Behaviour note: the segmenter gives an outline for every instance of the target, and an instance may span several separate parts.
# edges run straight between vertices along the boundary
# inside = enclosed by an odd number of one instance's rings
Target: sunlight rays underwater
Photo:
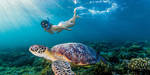
[[[98,29],[94,29],[90,31],[89,32],[89,28],[95,28],[90,24],[92,23],[88,23],[85,16],[89,16],[89,19],[91,19],[90,15],[97,17],[97,15],[101,15],[111,13],[118,6],[115,2],[115,6],[113,6],[114,1],[104,0],[89,0],[85,2],[83,1],[85,0],[77,0],[76,4],[75,2],[74,4],[73,0],[65,0],[61,2],[59,1],[61,0],[10,0],[0,0],[0,38],[1,36],[0,43],[1,41],[0,46],[4,48],[5,45],[5,48],[12,47],[16,48],[17,47],[27,46],[27,47],[32,44],[36,44],[51,45],[57,44],[63,42],[73,41],[76,40],[84,39],[84,40],[93,38],[100,39],[99,35],[102,33],[103,35],[104,33],[100,31],[99,30],[99,22],[97,23],[95,27],[97,26]],[[70,32],[66,31],[62,31],[64,32],[59,34],[53,35],[51,35],[43,30],[40,25],[40,22],[47,17],[49,17],[52,24],[57,24],[61,21],[64,21],[69,19],[73,14],[73,9],[77,7],[78,9],[80,18],[80,22],[78,19],[76,26],[72,28],[74,30]],[[98,9],[97,7],[102,4],[104,3],[106,5],[105,9]],[[85,6],[89,5],[92,7],[87,7]],[[98,6],[94,6],[93,4],[99,5]],[[96,35],[94,36],[88,36],[90,35]],[[104,13],[99,13],[102,11]],[[92,12],[88,11],[91,10],[92,10]],[[80,8],[83,7],[84,9]],[[86,24],[87,22],[88,24],[88,25]],[[14,43],[15,41],[15,45]]]
[[[2,32],[3,30],[3,32],[9,29],[18,28],[22,26],[31,26],[29,25],[33,24],[33,19],[39,21],[39,19],[42,17],[39,15],[47,16],[45,15],[50,15],[42,11],[38,8],[37,7],[34,3],[35,3],[35,0],[10,0],[12,1],[8,0],[0,0],[0,12],[1,10],[0,14],[1,18],[0,19],[0,32]],[[53,3],[52,0],[49,0],[52,1],[48,3]]]
[[[58,1],[56,0],[43,0],[45,1],[39,0],[7,0],[0,0],[0,17],[0,32],[4,32],[10,29],[17,29],[24,26],[31,26],[35,24],[35,22],[37,22],[41,20],[47,16],[51,19],[52,22],[56,21],[54,19],[55,17],[51,13],[47,11],[43,11],[42,7],[48,7],[52,9],[53,8],[62,8],[64,10],[62,6],[58,4]],[[72,8],[72,9],[76,7],[80,11],[79,15],[81,16],[88,15],[93,14],[91,15],[99,14],[103,14],[110,13],[118,7],[116,3],[109,0],[90,0],[86,2],[85,2],[81,0],[73,0],[72,3],[75,2],[73,3],[77,6],[73,7]],[[110,7],[108,7],[103,10],[97,8],[100,8],[100,6],[92,6],[90,5],[95,5],[99,5],[108,4],[106,5]],[[87,6],[91,6],[92,7],[85,7]]]

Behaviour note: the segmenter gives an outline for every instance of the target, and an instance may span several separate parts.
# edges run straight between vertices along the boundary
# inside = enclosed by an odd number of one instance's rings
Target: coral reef
[[[132,58],[128,64],[128,67],[129,69],[137,71],[150,70],[150,59],[148,58],[133,58],[133,60]]]
[[[98,54],[105,58],[105,61],[99,61],[101,62],[96,64],[85,66],[76,66],[72,65],[72,70],[78,75],[150,75],[150,42],[146,41],[139,42],[137,41],[124,41],[116,42],[100,41],[102,42],[95,41],[97,42],[91,41],[78,41],[94,48]],[[54,75],[51,68],[51,61],[50,61],[40,58],[34,56],[30,53],[28,52],[28,48],[17,48],[13,50],[7,49],[9,50],[1,50],[0,55],[0,75]]]

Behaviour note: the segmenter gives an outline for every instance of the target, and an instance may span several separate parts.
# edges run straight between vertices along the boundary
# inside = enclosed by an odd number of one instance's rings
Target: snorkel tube
[[[49,18],[47,16],[47,20],[43,20],[41,23],[42,28],[47,29],[45,30],[49,30],[50,29],[52,25],[49,21]]]

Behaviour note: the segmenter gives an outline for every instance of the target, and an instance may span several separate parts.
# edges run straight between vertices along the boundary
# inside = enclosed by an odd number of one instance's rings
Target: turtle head
[[[47,51],[48,49],[49,48],[41,45],[32,45],[29,49],[30,52],[36,56],[43,57],[45,56],[46,49]]]

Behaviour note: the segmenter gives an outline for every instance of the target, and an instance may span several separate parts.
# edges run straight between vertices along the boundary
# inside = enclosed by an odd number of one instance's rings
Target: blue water
[[[77,0],[76,2],[72,0],[0,0],[0,47],[3,48],[27,47],[33,44],[52,45],[53,45],[64,42],[80,41],[85,40],[113,40],[117,41],[118,40],[149,40],[150,38],[150,0]],[[73,10],[74,8],[78,8],[77,13],[80,17],[81,18],[77,19],[76,24],[72,29],[72,31],[64,31],[58,34],[57,33],[52,35],[44,31],[40,25],[40,22],[47,17],[51,18],[50,19],[50,23],[57,24],[61,21],[65,21],[71,18],[73,14]]]

